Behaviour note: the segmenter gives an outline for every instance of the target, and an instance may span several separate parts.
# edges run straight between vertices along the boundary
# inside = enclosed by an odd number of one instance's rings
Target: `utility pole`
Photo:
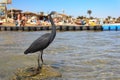
[[[5,19],[7,23],[7,8],[5,4]]]

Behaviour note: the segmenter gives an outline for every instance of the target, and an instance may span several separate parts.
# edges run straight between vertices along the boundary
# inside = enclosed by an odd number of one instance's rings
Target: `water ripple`
[[[120,58],[119,60],[120,54],[120,48],[119,50],[120,44],[120,32],[118,31],[108,31],[100,32],[102,31],[97,32],[91,31],[78,31],[74,32],[57,32],[57,35],[54,41],[44,52],[44,57],[45,63],[53,66],[60,71],[61,71],[62,75],[63,75],[62,78],[54,78],[50,80],[120,80],[119,73],[120,75]],[[43,34],[47,32],[48,31],[34,32],[11,32],[7,31],[9,32],[0,32],[0,80],[4,80],[8,79],[8,77],[12,75],[12,71],[16,69],[17,68],[30,65],[36,65],[37,63],[36,59],[38,55],[34,54],[33,54],[25,56],[23,53],[24,51],[32,42],[33,41]]]

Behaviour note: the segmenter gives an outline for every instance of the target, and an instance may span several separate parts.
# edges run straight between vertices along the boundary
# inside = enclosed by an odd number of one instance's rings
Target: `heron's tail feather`
[[[24,54],[28,54],[29,53],[27,49],[24,53]]]

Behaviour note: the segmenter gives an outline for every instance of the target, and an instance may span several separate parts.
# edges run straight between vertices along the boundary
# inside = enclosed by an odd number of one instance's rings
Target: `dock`
[[[118,25],[110,26],[106,25],[108,26],[104,25],[106,26],[98,25],[100,26],[58,26],[57,25],[56,30],[63,31],[80,31],[89,30],[102,31],[120,31],[120,26]],[[46,31],[51,30],[51,26],[43,26],[45,27],[41,26],[33,26],[35,27],[31,26],[33,27],[29,26],[22,27],[14,26],[0,26],[0,31]]]

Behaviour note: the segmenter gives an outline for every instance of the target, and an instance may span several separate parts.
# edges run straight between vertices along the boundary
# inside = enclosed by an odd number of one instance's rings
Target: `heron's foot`
[[[42,63],[42,65],[47,65],[44,63]]]
[[[39,68],[41,67],[37,68],[31,67],[33,68],[28,68],[30,69],[26,71],[31,75],[28,76],[35,76],[41,73],[41,68]]]
[[[41,72],[42,67],[37,67],[36,71],[37,70],[39,72]]]
[[[36,69],[31,75],[31,76],[35,76],[39,74],[40,74],[41,70]]]

